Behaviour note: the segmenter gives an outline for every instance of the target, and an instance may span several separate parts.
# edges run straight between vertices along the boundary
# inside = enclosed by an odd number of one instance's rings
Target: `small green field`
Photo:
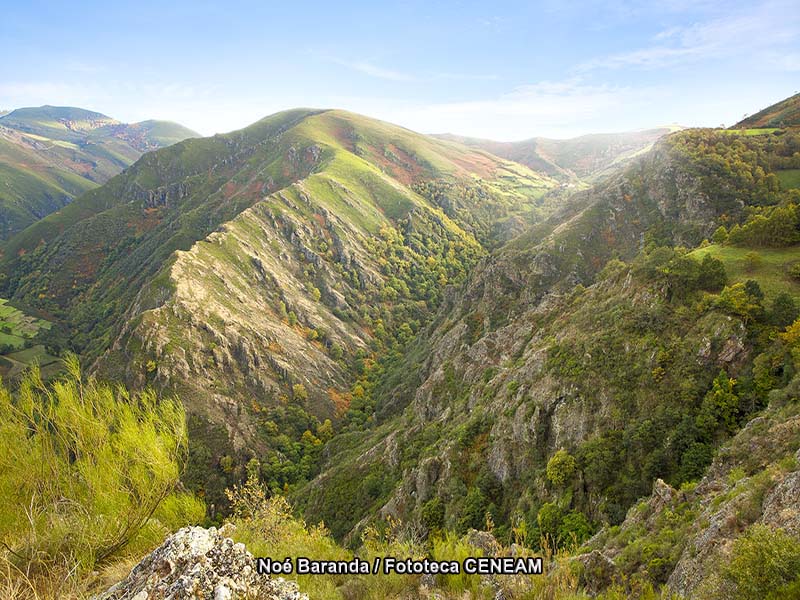
[[[43,345],[37,345],[26,347],[41,329],[50,329],[52,323],[31,316],[10,305],[6,299],[0,299],[0,343],[3,353],[0,357],[0,374],[4,379],[13,378],[30,365],[36,363],[40,365],[44,376],[54,375],[60,368],[60,362],[58,358],[48,354]]]
[[[800,169],[788,169],[784,170],[776,171],[776,175],[780,181],[781,187],[784,189],[800,188]]]
[[[691,255],[700,259],[708,253],[724,262],[728,278],[730,283],[742,282],[752,279],[758,282],[765,295],[765,301],[768,306],[776,295],[782,292],[790,293],[800,304],[800,282],[792,278],[789,274],[790,267],[800,263],[800,245],[787,248],[765,248],[759,249],[714,245],[692,251]],[[751,269],[747,255],[751,252],[756,252],[760,258]]]
[[[8,300],[0,299],[0,344],[9,344],[18,347],[24,346],[24,339],[33,337],[38,333],[40,329],[49,329],[51,324],[46,321],[29,316],[16,308],[8,304]]]
[[[48,379],[58,374],[62,367],[62,363],[60,359],[49,354],[43,345],[36,345],[20,351],[14,352],[4,355],[0,355],[0,375],[4,379],[11,379],[16,377],[31,365],[38,364],[44,379]]]

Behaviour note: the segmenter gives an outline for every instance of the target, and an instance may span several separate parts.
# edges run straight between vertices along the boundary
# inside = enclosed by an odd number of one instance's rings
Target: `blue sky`
[[[45,104],[84,106],[125,121],[160,118],[178,121],[204,134],[233,130],[279,110],[299,106],[343,108],[391,121],[422,132],[450,132],[509,141],[534,136],[567,137],[586,133],[635,129],[673,123],[704,126],[727,124],[800,90],[800,7],[797,0],[712,2],[703,0],[663,0],[659,2],[435,2],[269,2],[141,1],[137,3],[0,1],[0,109]]]

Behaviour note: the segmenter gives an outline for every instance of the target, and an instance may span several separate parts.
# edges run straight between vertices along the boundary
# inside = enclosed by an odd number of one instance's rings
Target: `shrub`
[[[712,241],[716,244],[722,244],[726,241],[728,237],[728,233],[725,227],[721,225],[715,231],[712,236]]]
[[[772,529],[763,525],[754,525],[748,529],[746,533],[734,542],[732,554],[723,567],[723,580],[732,585],[734,598],[748,599],[753,598],[766,598],[782,587],[795,581],[800,573],[800,542],[780,529]]]
[[[567,547],[577,547],[589,538],[594,531],[586,516],[581,512],[575,511],[571,511],[562,518],[559,530],[559,536],[560,546]]]
[[[760,303],[759,298],[750,293],[745,284],[740,283],[736,283],[724,288],[717,299],[717,306],[725,311],[742,317],[745,321],[749,321],[758,317],[763,309]]]
[[[303,384],[299,383],[293,385],[292,388],[293,398],[298,402],[304,402],[308,400],[308,394],[307,390]]]
[[[783,328],[793,323],[800,314],[800,312],[792,296],[785,292],[781,292],[774,298],[770,315],[772,324],[778,327]]]
[[[720,431],[733,434],[737,426],[740,400],[734,390],[736,381],[728,377],[722,370],[713,381],[712,388],[706,395],[701,406],[696,422],[698,429],[710,436]]]
[[[424,504],[421,511],[421,519],[423,524],[429,532],[433,532],[440,530],[444,527],[445,511],[445,507],[439,496],[435,496]]]
[[[556,546],[560,536],[563,516],[561,509],[555,503],[545,503],[539,510],[537,514],[537,522],[542,538],[542,544],[547,545],[552,547]]]
[[[575,472],[577,465],[575,458],[564,449],[560,449],[549,460],[546,467],[546,475],[549,481],[555,485],[560,487],[565,485],[572,477]]]
[[[485,497],[479,487],[472,487],[467,494],[457,528],[461,532],[466,532],[469,528],[480,529],[484,527],[486,519],[487,502]]]
[[[35,367],[23,376],[17,398],[0,386],[0,493],[5,501],[0,508],[0,538],[20,561],[30,563],[57,563],[86,569],[126,547],[142,530],[163,503],[161,518],[165,527],[202,517],[202,510],[193,498],[170,498],[187,455],[187,439],[183,408],[176,399],[159,399],[151,389],[132,396],[125,388],[82,378],[77,357],[69,356],[65,361],[67,375],[62,380],[46,385]],[[151,528],[154,543],[160,540],[164,529]],[[149,541],[139,538],[138,545],[147,546]]]

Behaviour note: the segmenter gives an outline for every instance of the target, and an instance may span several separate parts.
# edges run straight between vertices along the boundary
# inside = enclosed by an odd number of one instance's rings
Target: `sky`
[[[341,108],[383,119],[425,133],[451,133],[507,141],[539,136],[563,138],[589,133],[631,130],[671,124],[690,126],[728,125],[800,90],[800,4],[799,0],[731,1],[682,0],[593,2],[589,1],[492,2],[482,1],[258,2],[224,1],[53,2],[0,0],[0,110],[45,104],[86,107],[129,123],[153,118],[177,121],[205,135],[238,129],[274,112],[294,107]]]

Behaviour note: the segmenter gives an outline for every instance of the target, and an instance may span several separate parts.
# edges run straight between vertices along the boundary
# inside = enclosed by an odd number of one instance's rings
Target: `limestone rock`
[[[241,543],[235,543],[214,528],[186,527],[168,537],[161,546],[143,559],[124,580],[98,596],[94,600],[185,600],[196,598],[207,598],[219,600],[308,600],[306,595],[299,592],[296,583],[261,575],[256,572],[254,558]]]
[[[473,529],[471,529],[466,533],[465,540],[467,544],[482,551],[485,556],[495,556],[500,552],[501,547],[497,540],[491,533],[484,531],[480,531]]]

